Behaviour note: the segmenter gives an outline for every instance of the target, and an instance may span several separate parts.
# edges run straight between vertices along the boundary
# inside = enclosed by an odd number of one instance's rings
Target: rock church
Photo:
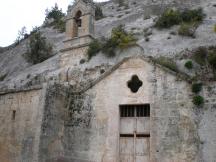
[[[216,156],[216,145],[204,145],[211,140],[216,143],[215,126],[208,125],[208,120],[202,121],[192,101],[191,83],[189,79],[183,75],[174,72],[162,66],[157,64],[143,54],[143,49],[140,47],[133,47],[126,52],[133,53],[133,56],[120,58],[117,63],[110,68],[99,75],[96,75],[93,80],[85,83],[75,84],[66,70],[60,74],[60,82],[49,82],[39,85],[21,89],[5,90],[0,93],[0,161],[3,162],[215,162]],[[89,44],[95,37],[94,25],[95,9],[92,1],[78,0],[68,10],[66,21],[66,34],[64,42],[64,47],[61,51],[59,67],[68,67],[72,72],[76,67],[81,59],[85,59]],[[211,103],[216,94],[212,96],[204,87],[204,93]],[[211,161],[206,161],[200,160],[207,156]],[[207,108],[215,104],[206,104]],[[209,117],[209,120],[215,120],[214,117]],[[207,126],[201,128],[200,123]],[[207,138],[207,142],[202,140]],[[212,114],[210,113],[206,118]]]

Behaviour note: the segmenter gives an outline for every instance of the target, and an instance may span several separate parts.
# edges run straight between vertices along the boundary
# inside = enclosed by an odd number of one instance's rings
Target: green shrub
[[[124,35],[123,38],[122,36],[120,40],[121,40],[119,43],[118,47],[122,49],[127,48],[130,46],[132,46],[136,45],[136,41],[137,41],[133,36],[132,34],[128,34]]]
[[[202,8],[198,8],[198,9],[189,10],[189,9],[184,10],[181,14],[182,21],[185,22],[201,22],[205,16],[205,14],[203,12]]]
[[[115,50],[118,48],[122,49],[127,48],[130,46],[131,46],[135,45],[137,40],[134,37],[131,33],[127,33],[124,29],[124,26],[121,25],[117,27],[112,29],[112,31],[111,38],[105,41],[102,48],[102,52],[108,56],[111,57],[115,55]]]
[[[197,26],[198,26],[196,22],[194,23],[182,23],[179,28],[178,33],[179,35],[191,37],[195,37],[195,32],[197,28]]]
[[[96,5],[95,12],[95,18],[96,20],[100,20],[100,19],[104,18],[104,16],[102,10],[100,6]]]
[[[118,45],[118,43],[116,39],[112,38],[108,39],[107,39],[105,43],[103,43],[102,47],[102,51],[106,56],[111,57],[115,56],[115,50],[117,49]]]
[[[93,40],[90,44],[87,52],[88,56],[89,60],[90,59],[98,53],[101,49],[101,45],[99,41],[97,40]]]
[[[209,52],[208,56],[208,60],[209,64],[213,67],[214,70],[216,70],[216,49],[214,50]]]
[[[188,69],[192,69],[193,67],[193,62],[191,61],[187,61],[184,66]]]
[[[196,51],[194,51],[192,58],[200,65],[202,66],[205,65],[207,56],[208,55],[208,51],[207,48],[203,47],[199,47]]]
[[[195,93],[199,93],[202,89],[202,83],[194,83],[192,86],[192,92]]]
[[[216,23],[214,26],[214,31],[216,34]]]
[[[54,29],[57,29],[61,32],[65,32],[66,28],[65,29],[66,23],[63,19],[61,19],[57,21],[52,25],[54,25]]]
[[[32,63],[35,64],[42,62],[50,57],[51,57],[52,50],[52,46],[46,42],[46,38],[42,36],[40,32],[39,31],[35,33],[33,33],[30,37],[30,39],[28,47],[27,52],[24,56],[27,61]]]
[[[162,56],[154,60],[155,62],[159,64],[168,68],[173,71],[178,72],[178,69],[176,64],[172,59],[167,57]]]
[[[204,98],[203,97],[198,95],[199,96],[194,96],[193,99],[193,103],[197,106],[199,106],[203,104],[204,102]]]
[[[51,10],[46,9],[45,13],[46,11],[45,16],[46,14],[46,19],[52,19],[53,17],[54,20],[58,20],[63,19],[61,18],[65,16],[65,14],[61,11],[63,10],[59,9],[57,4],[55,4],[54,8],[53,6]]]
[[[137,38],[136,40],[132,33],[128,33],[125,31],[123,26],[121,25],[115,28],[113,28],[111,38],[112,39],[114,40],[112,41],[117,43],[117,47],[122,48],[120,49],[126,48],[130,46],[132,46],[136,44]]]
[[[202,9],[200,7],[199,9],[189,10],[187,9],[181,12],[177,10],[172,9],[168,9],[164,11],[164,12],[159,18],[156,22],[156,24],[155,26],[159,28],[168,28],[174,25],[178,25],[182,23],[190,23],[201,22],[205,16]]]
[[[161,28],[168,28],[174,25],[177,25],[181,23],[182,21],[180,12],[176,10],[170,9],[165,10],[164,12],[159,18],[156,23],[156,27]]]
[[[122,49],[126,48],[130,46],[135,45],[137,40],[134,37],[131,33],[127,33],[122,25],[112,29],[112,31],[111,38],[99,41],[100,40],[96,40],[91,43],[88,50],[88,55],[89,59],[93,56],[94,56],[100,51],[102,51],[106,56],[111,57],[115,56],[115,51],[117,48]]]
[[[51,10],[46,9],[48,10],[44,11],[46,12],[46,19],[53,19],[53,21],[49,24],[45,24],[45,26],[54,26],[54,28],[59,30],[60,32],[64,32],[65,30],[65,21],[62,19],[66,16],[65,15],[62,11],[63,10],[59,9],[57,4],[56,3],[54,8],[53,6]]]

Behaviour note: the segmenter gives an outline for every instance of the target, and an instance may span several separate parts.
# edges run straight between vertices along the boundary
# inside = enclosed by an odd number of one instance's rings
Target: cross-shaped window
[[[131,79],[131,80],[128,81],[128,86],[133,93],[134,93],[138,92],[139,88],[143,85],[142,80],[141,82],[137,75],[133,75]]]

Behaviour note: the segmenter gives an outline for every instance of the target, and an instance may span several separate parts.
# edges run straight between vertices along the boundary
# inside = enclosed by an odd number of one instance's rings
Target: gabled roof
[[[92,0],[79,0],[75,1],[73,5],[68,8],[68,17],[72,17],[76,16],[74,14],[78,11],[80,10],[82,13],[83,14],[92,13],[93,15],[94,4]]]
[[[124,63],[131,59],[138,58],[153,65],[154,66],[155,66],[173,75],[174,76],[175,76],[181,80],[187,81],[187,82],[191,83],[191,77],[186,74],[182,73],[178,73],[171,70],[166,67],[159,64],[154,61],[153,60],[153,59],[142,56],[138,56],[134,57],[127,57],[122,60],[111,68],[98,78],[86,85],[85,87],[81,89],[77,92],[74,93],[83,93],[85,92],[97,84],[111,74],[116,70]]]

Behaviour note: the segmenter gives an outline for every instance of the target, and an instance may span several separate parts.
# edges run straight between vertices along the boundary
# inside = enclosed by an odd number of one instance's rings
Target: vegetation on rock
[[[159,64],[168,68],[173,71],[178,72],[178,68],[177,67],[176,62],[175,62],[170,58],[162,56],[161,56],[158,58],[154,59],[155,62]]]
[[[30,31],[30,35],[31,35],[39,31],[40,29],[41,28],[36,26],[32,28],[32,31]]]
[[[196,94],[193,98],[193,101],[191,101],[195,104],[193,105],[199,106],[203,104],[204,102],[204,98],[202,96],[198,95],[199,93],[202,89],[203,84],[200,82],[196,83],[193,83],[191,88],[192,90],[192,92]]]
[[[193,62],[190,60],[186,62],[184,66],[188,69],[192,69],[193,67]]]
[[[160,16],[156,22],[155,26],[158,28],[169,28],[173,26],[173,25],[177,25],[181,24],[181,25],[178,32],[180,35],[194,37],[194,34],[198,26],[203,20],[203,19],[205,16],[202,9],[200,7],[199,9],[195,9],[191,10],[187,9],[183,11],[176,10],[172,9],[168,9],[164,11],[164,13]]]
[[[96,5],[95,12],[95,20],[99,20],[103,18],[104,18],[103,12],[100,6],[98,5]]]
[[[195,37],[195,33],[198,26],[198,23],[196,22],[192,22],[194,23],[182,23],[179,28],[178,30],[178,34],[183,36],[194,37]]]
[[[207,56],[208,62],[212,67],[215,71],[216,69],[216,47],[212,47],[209,49],[208,58]]]
[[[207,47],[203,46],[201,46],[197,48],[192,50],[193,51],[186,52],[180,57],[178,58],[187,60],[184,64],[185,68],[189,69],[189,70],[193,68],[193,73],[191,73],[192,78],[190,78],[194,81],[215,81],[216,79],[216,46],[211,46]]]
[[[102,49],[101,50],[106,56],[111,57],[115,56],[115,50],[117,49],[118,43],[116,39],[111,38],[106,40],[105,41],[102,45]]]
[[[123,26],[121,25],[115,28],[113,28],[111,38],[114,42],[116,42],[118,48],[122,48],[120,49],[126,48],[128,47],[136,44],[137,38],[136,40],[132,33],[128,33],[125,31]]]
[[[44,38],[38,30],[37,32],[33,33],[30,37],[30,38],[27,51],[24,56],[27,61],[31,63],[36,64],[42,62],[50,57],[52,52],[52,46],[48,43],[47,42],[45,36]]]
[[[65,19],[64,21],[65,14],[61,11],[63,10],[59,9],[57,4],[55,4],[55,6],[50,10],[47,9],[46,12],[46,18],[47,22],[46,22],[45,26],[50,27],[48,26],[53,26],[54,28],[59,30],[60,32],[64,32],[65,30]],[[48,20],[51,20],[50,24],[49,22],[48,24]]]
[[[192,92],[195,93],[199,93],[202,89],[202,83],[194,83],[192,86]]]
[[[137,40],[135,38],[132,33],[129,33],[125,31],[123,26],[121,25],[117,27],[112,29],[112,33],[110,38],[108,39],[103,40],[99,41],[100,40],[94,40],[90,45],[88,50],[88,54],[89,58],[96,55],[99,51],[102,51],[106,56],[110,57],[115,56],[115,50],[118,49],[122,49],[127,48],[131,46],[135,45]]]
[[[187,9],[182,12],[181,13],[181,17],[183,22],[200,22],[204,20],[202,19],[206,16],[205,15],[203,12],[202,8],[197,8],[199,9],[193,9],[191,10]]]
[[[208,51],[207,48],[203,47],[199,47],[199,48],[195,50],[192,56],[192,57],[196,63],[197,63],[202,66],[205,65],[207,56],[208,55]]]
[[[161,28],[168,28],[174,25],[177,25],[181,23],[182,21],[181,17],[181,13],[177,10],[172,9],[168,9],[164,11],[164,12],[159,18],[156,23],[156,27]]]
[[[193,103],[197,106],[199,106],[203,104],[204,102],[204,98],[202,96],[196,95],[198,96],[194,96],[193,99]]]
[[[216,47],[214,46],[210,46],[212,47],[200,47],[194,51],[192,55],[192,59],[200,65],[202,66],[206,66],[210,65],[214,71],[215,69],[216,71]]]
[[[18,35],[15,41],[15,45],[19,44],[21,41],[27,38],[28,38],[29,34],[28,36],[26,28],[25,26],[21,28],[22,29],[18,31]]]
[[[100,52],[101,48],[101,43],[96,39],[94,40],[90,43],[87,53],[88,55],[89,60],[90,59],[94,56],[99,52]]]

